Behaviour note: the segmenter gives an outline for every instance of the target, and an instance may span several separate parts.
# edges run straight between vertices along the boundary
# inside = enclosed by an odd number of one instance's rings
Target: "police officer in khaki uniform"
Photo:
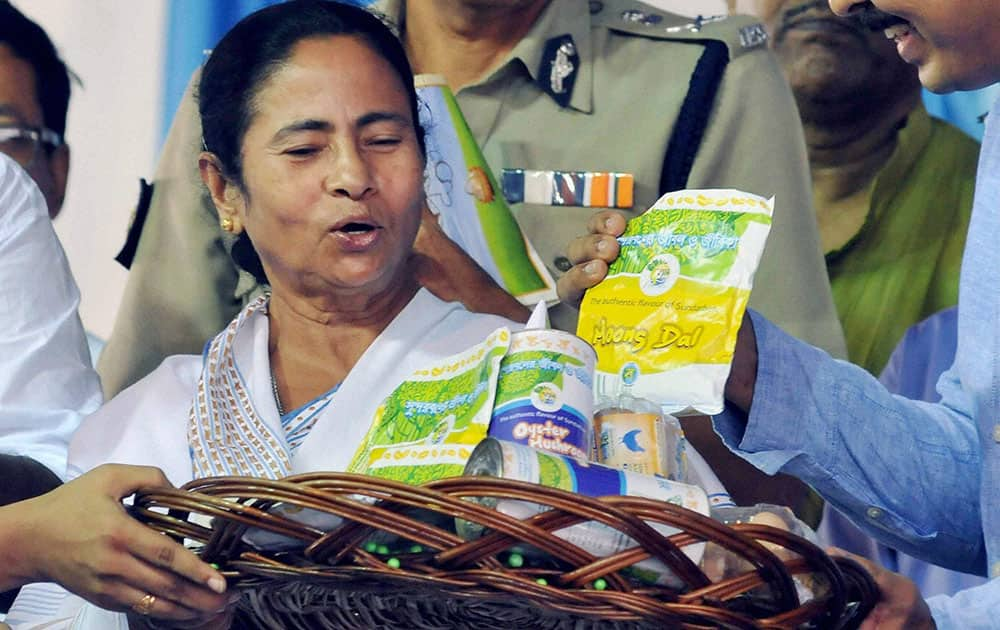
[[[777,199],[774,226],[751,299],[751,306],[780,318],[782,323],[821,347],[842,355],[842,336],[829,293],[811,205],[811,187],[797,111],[777,63],[766,50],[766,33],[756,21],[738,17],[694,21],[660,12],[632,1],[551,0],[507,58],[473,83],[456,90],[458,102],[491,167],[500,178],[505,168],[565,173],[622,172],[634,177],[634,195],[625,215],[640,214],[665,191],[680,188],[734,187]],[[517,220],[555,276],[570,268],[565,252],[569,234],[581,233],[596,207],[527,202],[513,205]],[[439,70],[423,66],[407,27],[410,22],[399,1],[384,3],[389,15],[401,24],[417,72]],[[551,318],[557,327],[575,331],[575,311],[555,308]],[[411,3],[413,9],[432,14],[434,3]]]
[[[631,200],[623,188],[613,201],[629,216],[640,213],[668,189],[733,187],[776,198],[773,228],[751,295],[751,305],[797,336],[843,356],[843,340],[818,243],[804,143],[793,99],[759,24],[743,17],[687,19],[629,0],[525,0],[495,4],[494,11],[511,10],[502,24],[519,39],[483,57],[481,43],[469,40],[470,23],[488,2],[396,0],[378,4],[399,26],[416,72],[444,74],[497,177],[512,184],[504,193],[527,201],[511,205],[524,231],[556,277],[570,266],[564,251],[571,238],[586,231],[586,223],[600,205],[585,205],[581,191],[558,189],[549,197],[517,186],[519,169],[547,180],[582,181],[589,174],[618,173],[632,178]],[[257,287],[248,274],[238,272],[227,253],[226,240],[196,171],[200,137],[196,108],[189,94],[180,107],[164,149],[145,226],[134,226],[133,237],[141,233],[121,309],[99,367],[108,396],[144,376],[168,354],[200,352],[204,342],[222,328]],[[575,331],[575,310],[557,306],[551,314],[556,326]],[[472,45],[464,52],[442,47],[463,38]],[[460,298],[473,309],[478,286]],[[459,75],[479,67],[484,70],[474,77]]]

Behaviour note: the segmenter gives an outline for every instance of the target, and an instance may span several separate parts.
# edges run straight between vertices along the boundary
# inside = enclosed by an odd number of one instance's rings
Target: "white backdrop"
[[[138,194],[140,177],[150,177],[153,171],[160,117],[161,69],[163,65],[163,38],[167,0],[13,0],[16,6],[45,29],[73,71],[79,76],[84,86],[73,85],[66,136],[72,151],[70,176],[65,206],[55,224],[82,293],[81,315],[87,328],[105,338],[110,332],[124,286],[127,272],[112,259],[121,247]]]
[[[81,315],[87,328],[103,338],[110,334],[126,279],[126,271],[112,259],[121,247],[138,194],[138,179],[153,175],[160,124],[164,35],[169,0],[13,0],[17,6],[46,30],[69,65],[83,81],[83,87],[74,86],[69,113],[67,135],[73,153],[65,208],[55,224],[82,292]],[[725,13],[727,0],[652,0],[648,2],[667,10],[692,15]],[[737,9],[745,11],[752,8],[751,0],[738,0]]]

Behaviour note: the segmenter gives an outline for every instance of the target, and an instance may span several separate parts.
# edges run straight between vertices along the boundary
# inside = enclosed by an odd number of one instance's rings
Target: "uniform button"
[[[599,0],[591,0],[589,3],[589,11],[592,15],[596,15],[602,11],[604,7],[604,3]]]
[[[559,256],[554,259],[554,264],[559,271],[565,272],[569,270],[572,266],[571,261],[567,257],[563,256]]]
[[[880,508],[872,506],[868,508],[866,512],[868,517],[873,520],[881,518],[883,512]]]
[[[992,434],[994,441],[1000,443],[1000,424],[994,426]]]
[[[1000,562],[994,562],[991,568],[991,577],[994,578],[1000,577]]]

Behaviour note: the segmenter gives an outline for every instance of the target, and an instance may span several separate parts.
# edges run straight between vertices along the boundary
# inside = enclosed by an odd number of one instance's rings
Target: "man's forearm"
[[[19,552],[23,547],[21,540],[24,534],[32,529],[30,521],[25,519],[25,512],[21,505],[16,504],[0,507],[0,592],[18,588],[34,580],[30,567]]]
[[[26,512],[21,505],[11,505],[45,493],[59,486],[62,482],[55,474],[42,464],[28,457],[0,454],[0,478],[3,482],[0,486],[0,592],[16,588],[32,580],[31,567],[26,565],[18,552],[23,546],[20,541],[25,534],[33,529],[30,523],[25,521]]]
[[[472,312],[498,315],[523,323],[527,321],[531,312],[513,296],[502,288],[477,264],[460,251],[454,251],[453,256],[445,255],[437,261],[452,274],[452,281],[461,303]]]
[[[512,295],[496,284],[488,274],[477,265],[476,268],[465,269],[466,282],[461,283],[461,301],[466,308],[473,312],[499,315],[521,323],[527,322],[530,315],[530,310],[522,304]]]
[[[45,466],[37,461],[28,457],[5,454],[0,454],[0,479],[4,480],[0,486],[0,506],[9,504],[43,494],[53,489],[61,484],[61,479]]]
[[[494,281],[484,269],[442,231],[433,215],[425,208],[423,222],[414,244],[413,261],[418,282],[443,301],[459,301],[471,312],[499,315],[522,323],[527,322],[530,311]]]

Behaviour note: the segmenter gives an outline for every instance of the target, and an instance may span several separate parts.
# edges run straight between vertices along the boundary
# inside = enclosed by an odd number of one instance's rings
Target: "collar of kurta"
[[[264,318],[260,325],[267,327],[268,295],[262,295],[245,307],[228,326],[208,343],[203,354],[203,363],[189,415],[187,431],[193,478],[221,475],[246,475],[274,479],[287,476],[291,469],[291,450],[284,435],[280,433],[281,422],[268,422],[251,395],[250,383],[246,379],[246,365],[241,369],[237,356],[254,346],[243,339],[248,333],[253,337],[255,321]],[[270,377],[269,366],[264,368]]]
[[[508,55],[479,81],[462,89],[467,89],[486,84],[499,79],[511,65],[516,65],[519,71],[526,73],[537,86],[558,104],[585,113],[591,113],[593,106],[593,66],[592,17],[587,4],[577,0],[551,0],[529,31]],[[401,35],[405,29],[405,0],[380,0],[374,7],[397,25]],[[554,72],[562,76],[563,93],[553,86]],[[563,65],[554,71],[553,64]]]

